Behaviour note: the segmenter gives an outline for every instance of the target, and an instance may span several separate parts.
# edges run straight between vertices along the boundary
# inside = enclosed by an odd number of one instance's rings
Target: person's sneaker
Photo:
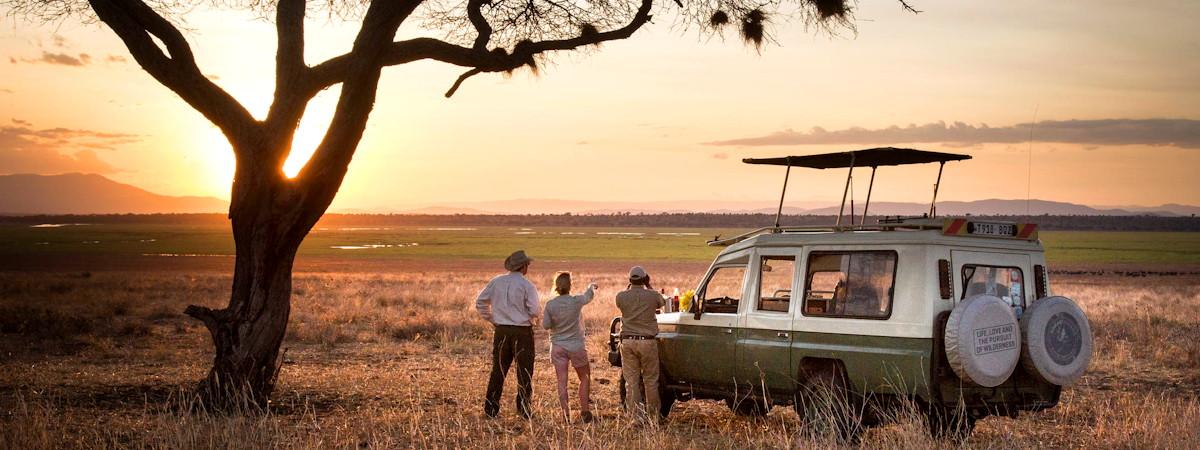
[[[589,411],[583,411],[581,414],[582,422],[585,423],[590,423],[594,420],[592,413]]]

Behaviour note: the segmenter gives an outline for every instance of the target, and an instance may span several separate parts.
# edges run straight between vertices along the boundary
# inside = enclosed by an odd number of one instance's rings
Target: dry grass
[[[486,382],[488,325],[476,319],[472,299],[493,272],[478,267],[385,273],[299,273],[283,374],[270,414],[235,417],[199,413],[188,403],[187,388],[204,374],[210,354],[203,328],[179,313],[188,302],[219,306],[230,281],[221,273],[137,272],[100,272],[93,274],[0,273],[0,448],[238,448],[261,447],[310,448],[342,447],[651,448],[837,447],[836,438],[804,423],[788,408],[777,408],[759,421],[735,416],[719,403],[698,401],[678,404],[667,427],[651,429],[629,426],[618,414],[615,371],[604,359],[604,331],[615,310],[610,295],[623,286],[625,265],[573,269],[582,281],[593,279],[604,289],[596,302],[584,309],[594,370],[594,407],[601,419],[591,426],[557,421],[552,372],[541,337],[535,377],[535,421],[520,421],[512,410],[511,380],[500,420],[483,419],[479,408]],[[1200,280],[1188,278],[1059,278],[1054,280],[1056,292],[1076,299],[1089,312],[1098,345],[1092,368],[1079,384],[1066,390],[1058,408],[1013,419],[990,418],[981,422],[966,446],[989,448],[1066,447],[1152,448],[1199,448],[1200,393]],[[894,425],[869,430],[862,446],[889,448],[953,447],[930,439],[918,413],[901,409]],[[691,287],[700,269],[655,272],[656,287]],[[552,270],[549,266],[535,284],[548,291]]]

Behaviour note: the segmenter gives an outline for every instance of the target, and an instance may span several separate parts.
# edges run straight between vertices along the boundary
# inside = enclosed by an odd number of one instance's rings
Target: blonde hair
[[[553,284],[553,290],[561,295],[567,295],[570,293],[571,285],[571,273],[566,271],[560,271],[555,274]]]

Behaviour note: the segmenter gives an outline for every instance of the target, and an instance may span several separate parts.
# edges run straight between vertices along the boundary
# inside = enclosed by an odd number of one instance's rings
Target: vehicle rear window
[[[985,294],[999,297],[1013,307],[1026,307],[1023,290],[1023,274],[1020,268],[1012,267],[990,266],[980,265],[964,265],[962,269],[963,291],[962,299],[977,295]]]
[[[897,253],[888,251],[864,251],[860,252],[814,252],[808,257],[803,315],[810,316],[885,319],[890,316],[894,287]]]
[[[793,281],[795,274],[795,256],[762,256],[760,261],[759,294],[757,309],[761,311],[788,312],[789,308]]]

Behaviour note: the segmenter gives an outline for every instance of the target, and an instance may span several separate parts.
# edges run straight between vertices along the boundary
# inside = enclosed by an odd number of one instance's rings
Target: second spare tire
[[[1065,297],[1055,296],[1036,300],[1024,314],[1020,322],[1021,333],[1025,341],[1021,357],[1021,363],[1028,372],[1033,373],[1049,383],[1062,386],[1069,385],[1078,379],[1086,369],[1091,358],[1093,346],[1090,325],[1083,311],[1071,300]]]
[[[1011,306],[1000,298],[989,295],[976,295],[961,301],[953,310],[948,319],[945,332],[945,349],[947,360],[954,371],[961,379],[986,387],[995,387],[1005,382],[1013,374],[1021,355],[1021,337],[1019,324]]]

